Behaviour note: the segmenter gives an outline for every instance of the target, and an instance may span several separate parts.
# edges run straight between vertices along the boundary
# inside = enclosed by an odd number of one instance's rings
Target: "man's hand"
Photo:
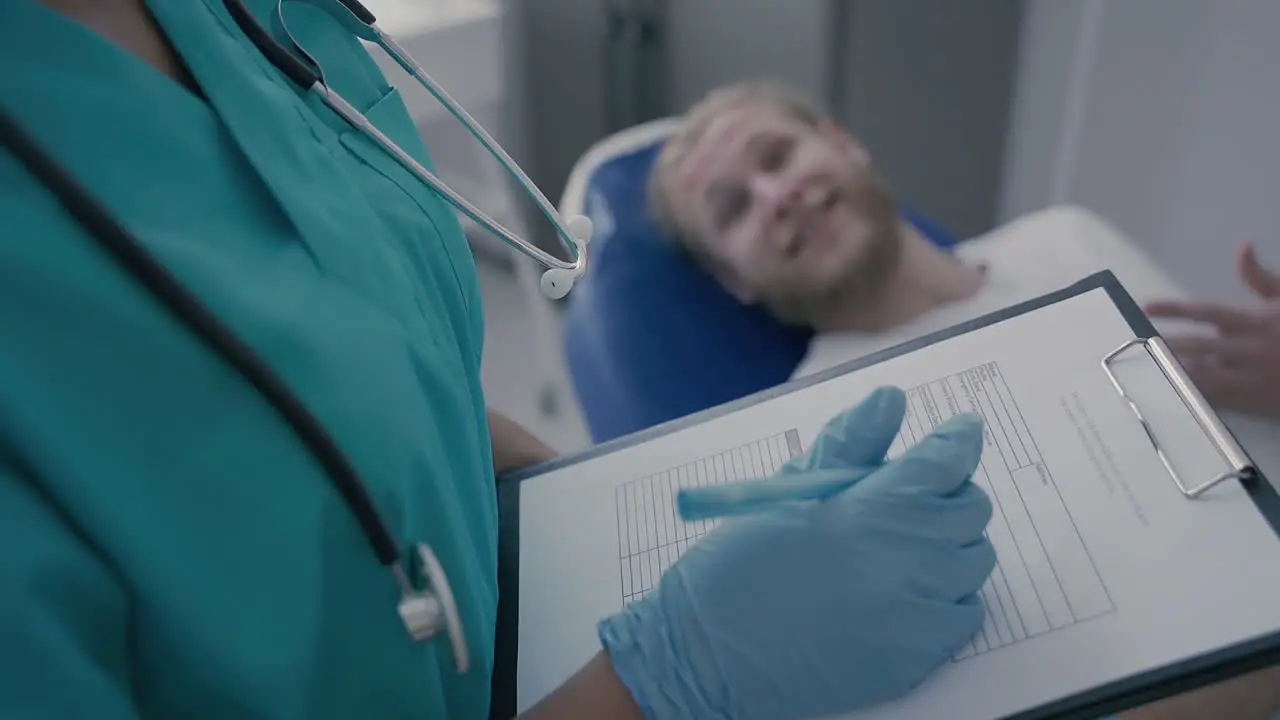
[[[1203,301],[1159,301],[1148,304],[1145,311],[1154,318],[1174,318],[1203,323],[1214,331],[1209,334],[1168,336],[1166,340],[1196,385],[1215,408],[1280,419],[1280,276],[1260,266],[1252,242],[1245,241],[1238,252],[1237,263],[1241,277],[1262,302],[1252,306],[1233,306]]]
[[[490,409],[488,415],[495,469],[495,473],[499,475],[512,470],[550,460],[558,455],[558,452],[535,437],[517,423]]]

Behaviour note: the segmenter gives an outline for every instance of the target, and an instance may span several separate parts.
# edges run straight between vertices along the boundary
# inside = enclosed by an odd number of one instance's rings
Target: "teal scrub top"
[[[397,586],[376,559],[356,520],[316,461],[257,391],[107,256],[12,156],[0,149],[0,694],[3,717],[360,718],[487,717],[497,598],[497,514],[490,438],[479,376],[483,330],[476,269],[455,213],[377,147],[286,81],[241,33],[218,0],[148,0],[152,13],[202,89],[203,99],[105,39],[32,0],[0,1],[0,103],[49,153],[284,379],[347,452],[408,560],[414,542],[428,542],[443,563],[460,607],[473,667],[458,675],[447,639],[411,643],[396,611]],[[296,3],[286,6],[290,29],[321,64],[331,86],[411,154],[431,166],[403,103],[359,44],[323,14]],[[266,28],[275,0],[249,1]]]

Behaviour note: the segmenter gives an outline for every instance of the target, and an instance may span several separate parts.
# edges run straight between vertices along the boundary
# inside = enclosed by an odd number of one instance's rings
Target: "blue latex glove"
[[[648,718],[812,718],[847,712],[904,695],[956,652],[981,628],[985,612],[977,593],[994,567],[995,552],[983,534],[992,510],[986,494],[968,480],[979,462],[982,444],[981,419],[970,414],[954,417],[897,459],[886,464],[884,458],[902,423],[906,401],[901,389],[884,388],[829,423],[809,452],[777,473],[778,482],[844,467],[883,466],[825,500],[786,502],[762,513],[727,520],[685,553],[647,596],[600,623],[598,631],[616,672]]]

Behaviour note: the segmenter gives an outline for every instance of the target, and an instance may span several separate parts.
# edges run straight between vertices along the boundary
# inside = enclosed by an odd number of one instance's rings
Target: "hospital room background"
[[[1254,238],[1264,264],[1280,265],[1280,28],[1280,4],[1271,0],[617,0],[366,0],[384,28],[399,38],[445,88],[509,149],[554,204],[593,191],[594,174],[610,161],[608,139],[678,114],[709,89],[739,79],[773,79],[797,87],[824,106],[866,144],[899,197],[958,239],[978,235],[1028,212],[1060,204],[1083,206],[1110,222],[1192,293],[1211,299],[1242,302],[1250,298],[1235,273],[1232,255],[1240,238]],[[597,383],[575,382],[572,354],[591,338],[566,340],[572,302],[547,301],[538,291],[538,268],[483,231],[467,227],[480,272],[487,324],[483,377],[489,402],[564,453],[582,449],[609,432],[594,432],[577,392],[608,393]],[[499,167],[433,100],[384,63],[390,78],[401,90],[444,178],[503,222],[559,253],[555,235]],[[597,236],[610,240],[611,218],[629,217],[625,208],[597,221]]]

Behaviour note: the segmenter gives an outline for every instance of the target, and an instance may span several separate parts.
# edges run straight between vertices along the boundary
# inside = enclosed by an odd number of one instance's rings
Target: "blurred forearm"
[[[549,460],[558,454],[555,450],[534,436],[517,423],[490,409],[488,415],[495,469],[498,474]]]
[[[1156,702],[1121,714],[1119,720],[1198,720],[1204,718],[1229,718],[1233,720],[1267,720],[1280,710],[1280,668],[1267,668],[1216,684]]]
[[[607,653],[601,651],[597,656],[562,686],[517,720],[594,720],[598,718],[609,718],[613,720],[644,720],[644,716],[621,681],[614,672]]]

